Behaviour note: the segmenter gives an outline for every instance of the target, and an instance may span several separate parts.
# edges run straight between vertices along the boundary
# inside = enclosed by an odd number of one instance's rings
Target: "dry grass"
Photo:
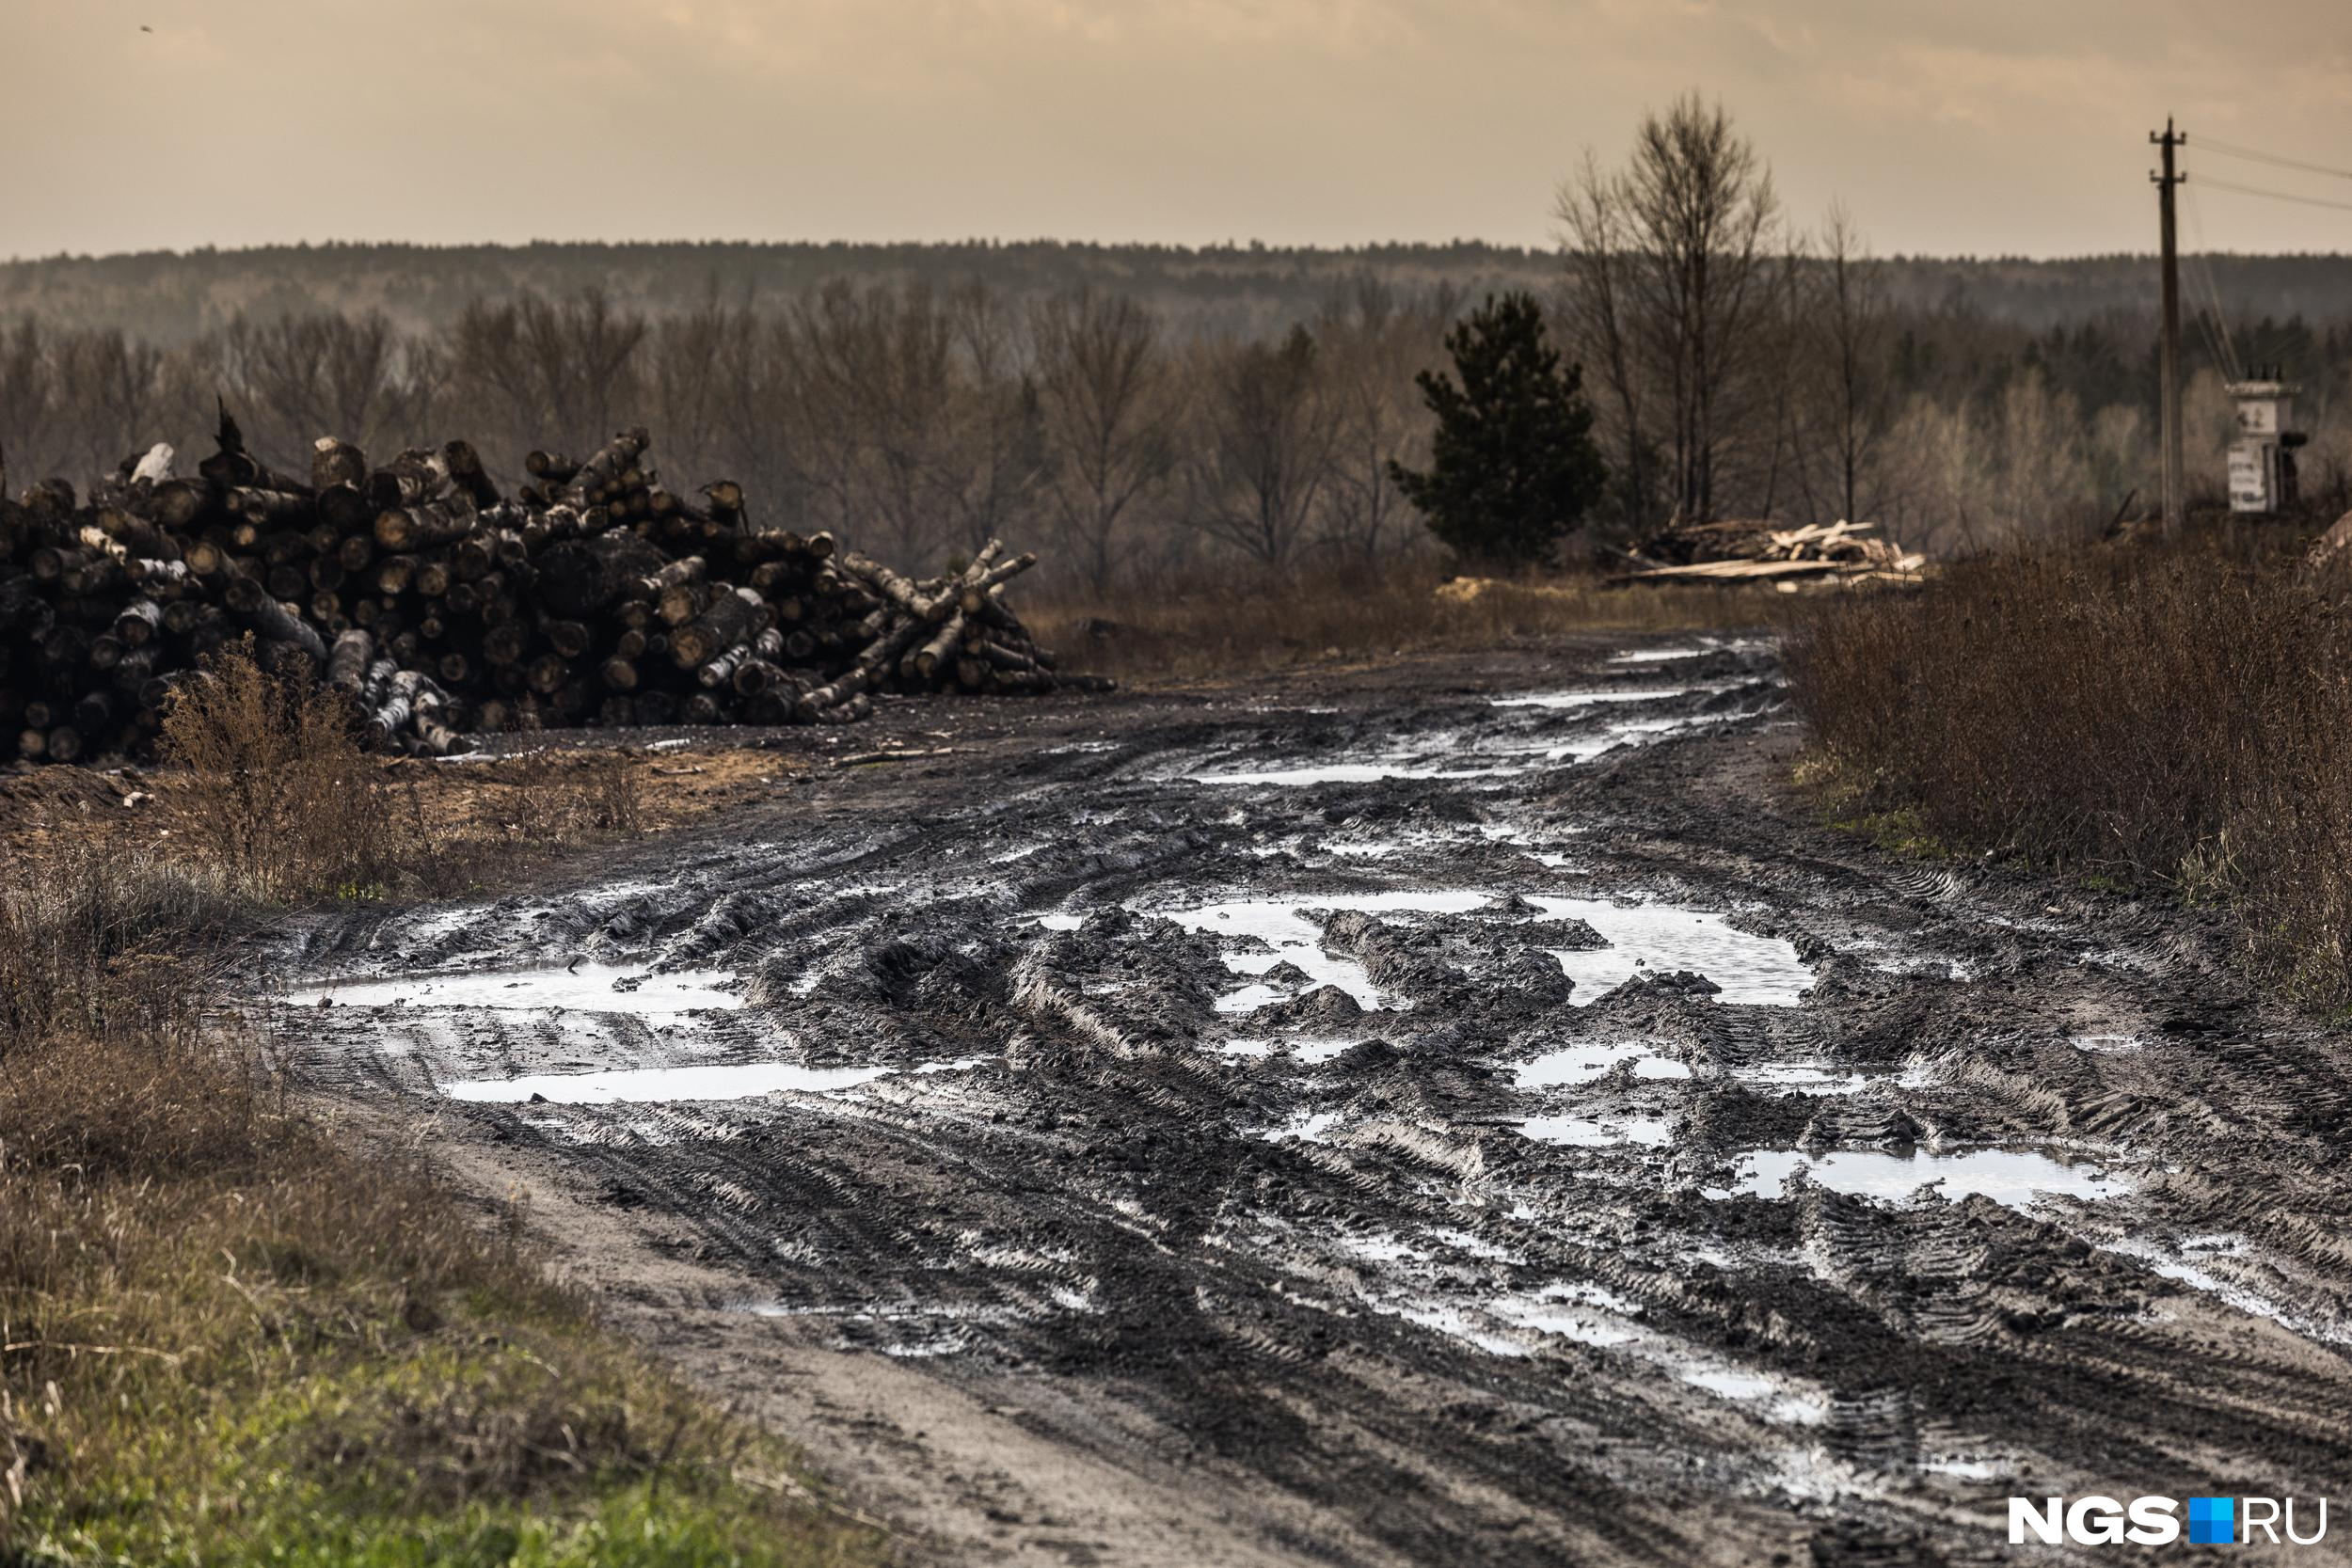
[[[339,692],[267,673],[238,645],[216,654],[175,696],[167,714],[160,750],[167,807],[149,816],[172,817],[154,852],[208,867],[234,893],[262,903],[453,892],[493,866],[511,875],[515,851],[546,858],[644,830],[648,816],[644,754],[601,750],[532,753],[493,764],[479,781],[454,777],[440,764],[405,765],[363,752],[351,706]]]
[[[307,693],[250,686],[230,669],[209,699],[175,712],[177,824],[132,847],[74,811],[14,839],[9,879],[0,884],[0,1564],[114,1563],[855,1564],[879,1560],[882,1538],[819,1499],[790,1451],[708,1405],[592,1324],[582,1303],[548,1284],[512,1217],[471,1206],[405,1157],[355,1143],[286,1091],[254,1029],[223,1008],[208,957],[278,901],[439,879],[451,841],[493,850],[514,830],[566,833],[627,833],[647,815],[633,774],[596,758],[544,759],[497,785],[467,778],[460,821],[427,827],[416,792],[342,745]],[[326,842],[269,789],[361,813],[355,853]],[[216,815],[233,803],[252,814],[233,828]]]
[[[554,749],[451,763],[366,754],[348,750],[339,700],[304,692],[263,692],[190,736],[198,718],[219,710],[192,703],[174,711],[176,766],[114,774],[55,767],[0,778],[0,878],[24,879],[87,847],[156,864],[227,907],[444,896],[507,882],[571,854],[679,826],[786,791],[809,767],[803,759],[723,746],[701,752],[613,748]],[[321,757],[283,757],[282,735],[308,731],[317,737]],[[254,711],[279,715],[275,732],[246,720]]]
[[[533,1256],[485,1227],[428,1174],[334,1140],[234,1053],[130,1035],[62,1035],[14,1046],[0,1103],[0,1561],[387,1563],[427,1560],[867,1562],[877,1555],[873,1534],[815,1501],[791,1455],[694,1397],[590,1323],[580,1304],[545,1284]]]
[[[367,760],[358,741],[355,712],[343,697],[331,689],[271,674],[261,668],[242,643],[216,652],[174,695],[166,713],[160,749],[165,765],[186,770],[202,787],[192,802],[187,833],[199,854],[224,873],[240,892],[264,901],[381,883],[398,850],[398,829],[373,796]]]
[[[2352,645],[2341,600],[2297,577],[2291,539],[2238,531],[2189,543],[1985,559],[1958,565],[1918,596],[1826,603],[1803,621],[1789,651],[1792,684],[1826,768],[1871,806],[1906,809],[1933,836],[2229,903],[2244,916],[2250,958],[2300,995],[2336,1005],[2352,998],[2352,754],[2341,742],[2352,729]]]
[[[1694,630],[1763,625],[1786,614],[1787,596],[1750,587],[1604,587],[1597,578],[1565,576],[1490,583],[1475,594],[1440,593],[1441,576],[1433,564],[1405,562],[1378,569],[1331,570],[1294,576],[1223,574],[1176,578],[1103,594],[1048,598],[1024,607],[1025,619],[1067,669],[1109,673],[1130,681],[1180,680],[1260,673],[1318,659],[1359,661],[1421,652],[1466,650],[1597,634]]]

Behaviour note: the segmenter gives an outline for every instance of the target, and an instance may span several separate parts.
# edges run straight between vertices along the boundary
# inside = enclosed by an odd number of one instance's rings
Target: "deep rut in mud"
[[[304,1073],[329,1089],[443,1106],[463,1139],[545,1170],[625,1224],[641,1258],[686,1254],[702,1272],[670,1291],[607,1259],[608,1288],[728,1335],[711,1380],[757,1379],[760,1335],[833,1355],[890,1357],[1048,1444],[1218,1513],[1177,1558],[1459,1563],[1995,1560],[2010,1495],[2344,1495],[2352,1479],[2346,1054],[2341,1038],[2256,1005],[2223,961],[2225,933],[2173,911],[1993,867],[1897,862],[1821,826],[1784,790],[1795,740],[1767,646],[1723,644],[1311,678],[1268,697],[1137,697],[991,715],[934,764],[835,771],[789,801],[647,849],[591,883],[469,906],[314,924],[279,955]],[[1115,1525],[1021,1504],[1020,1473],[990,1483],[933,1544],[950,1560],[1158,1560]],[[917,1420],[882,1409],[923,1486]]]

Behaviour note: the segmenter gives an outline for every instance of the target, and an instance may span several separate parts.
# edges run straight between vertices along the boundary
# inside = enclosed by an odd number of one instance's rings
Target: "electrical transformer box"
[[[2304,443],[2304,435],[2290,429],[2297,386],[2275,378],[2232,383],[2227,389],[2235,401],[2235,435],[2228,453],[2228,483],[2231,511],[2236,514],[2267,515],[2290,510],[2296,500],[2296,473],[2293,451]]]

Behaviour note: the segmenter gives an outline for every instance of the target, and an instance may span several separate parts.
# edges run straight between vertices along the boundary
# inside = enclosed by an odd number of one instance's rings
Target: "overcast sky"
[[[1694,86],[1724,101],[1770,159],[1791,211],[1809,218],[1843,197],[1881,252],[2059,255],[2153,247],[2147,132],[2172,111],[2193,136],[2187,167],[2243,184],[2352,203],[2352,180],[2198,153],[2197,135],[2352,171],[2352,2],[2317,0],[0,0],[9,83],[0,97],[0,256],[348,238],[437,242],[660,238],[930,240],[972,237],[1342,244],[1391,239],[1549,243],[1553,186],[1588,148],[1619,157],[1640,112]],[[2352,214],[2203,188],[2184,217],[2213,249],[2352,249]]]

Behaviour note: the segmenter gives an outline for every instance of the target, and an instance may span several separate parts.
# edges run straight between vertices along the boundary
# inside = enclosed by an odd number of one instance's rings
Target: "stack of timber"
[[[276,471],[253,456],[224,409],[216,452],[183,478],[166,445],[126,462],[80,499],[65,481],[43,480],[11,500],[0,461],[0,761],[87,761],[150,756],[172,691],[217,647],[247,638],[265,668],[344,690],[381,746],[428,755],[467,749],[469,733],[572,725],[847,723],[867,716],[877,693],[1024,693],[1107,688],[1102,678],[1060,673],[1003,600],[1004,585],[1036,562],[992,541],[951,575],[914,580],[818,534],[754,528],[739,486],[722,481],[682,497],[660,483],[644,428],[627,429],[582,460],[533,451],[517,495],[503,495],[469,442],[402,452],[378,466],[346,441],[320,438],[306,474]]]
[[[1790,591],[1805,581],[1915,581],[1925,563],[1924,556],[1906,552],[1875,534],[1875,525],[1844,521],[1787,529],[1763,520],[1724,520],[1699,524],[1671,524],[1625,554],[1619,582],[1771,580]]]

